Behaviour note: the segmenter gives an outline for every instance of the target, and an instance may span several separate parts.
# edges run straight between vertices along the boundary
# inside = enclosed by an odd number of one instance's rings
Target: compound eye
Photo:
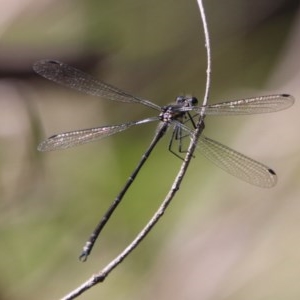
[[[184,103],[185,99],[185,97],[183,96],[178,96],[176,99],[176,103],[179,104],[180,104]]]
[[[198,99],[196,97],[192,97],[191,99],[191,103],[193,107],[194,106],[198,104]]]

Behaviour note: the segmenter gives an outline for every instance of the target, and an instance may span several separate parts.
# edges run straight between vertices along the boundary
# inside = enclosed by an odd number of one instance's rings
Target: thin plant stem
[[[99,272],[91,277],[81,285],[62,298],[62,300],[67,300],[74,299],[92,287],[99,283],[104,281],[109,274],[138,246],[164,214],[168,206],[171,202],[179,188],[192,158],[198,140],[204,128],[205,108],[200,115],[200,117],[197,123],[186,155],[179,171],[167,195],[157,211],[155,213],[146,225],[129,245],[117,256]],[[205,41],[205,45],[207,52],[207,77],[205,94],[203,100],[203,105],[207,104],[209,96],[211,69],[211,56],[210,43],[207,23],[206,21],[204,8],[201,0],[197,0],[204,30]]]
[[[206,72],[207,76],[206,77],[206,85],[205,92],[203,100],[203,106],[207,105],[209,97],[210,90],[211,84],[211,69],[212,71],[211,64],[211,55],[210,38],[208,29],[208,25],[206,19],[206,17],[202,0],[197,0],[197,1],[199,8],[203,27],[205,42],[206,51],[207,59],[207,68]],[[206,111],[202,111],[202,117],[204,117],[204,112]]]

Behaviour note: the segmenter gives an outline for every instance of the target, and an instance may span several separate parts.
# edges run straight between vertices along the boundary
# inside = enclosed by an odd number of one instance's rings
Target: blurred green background
[[[36,145],[51,134],[77,129],[124,122],[154,115],[152,111],[137,105],[121,104],[79,94],[54,84],[33,73],[32,64],[41,58],[52,58],[66,62],[118,87],[161,105],[174,101],[177,95],[188,93],[201,99],[205,88],[206,60],[203,33],[196,1],[179,0],[153,1],[107,1],[3,0],[0,15],[0,140],[1,144],[0,159],[0,228],[1,232],[0,299],[58,299],[103,267],[128,244],[145,224],[164,198],[182,162],[167,151],[168,135],[158,146],[102,234],[87,262],[81,264],[77,259],[88,236],[133,169],[152,138],[155,124],[140,126],[101,141],[72,149],[53,153],[37,153]],[[299,1],[275,0],[255,1],[212,1],[204,1],[212,43],[212,78],[211,103],[231,99],[274,93],[291,93],[296,99],[295,105],[288,110],[274,114],[239,117],[207,117],[205,134],[275,169],[279,179],[277,186],[266,190],[251,186],[223,172],[197,154],[191,165],[181,188],[162,220],[147,238],[104,282],[83,295],[81,299],[214,299],[265,299],[300,299],[300,255],[299,127],[300,37]]]

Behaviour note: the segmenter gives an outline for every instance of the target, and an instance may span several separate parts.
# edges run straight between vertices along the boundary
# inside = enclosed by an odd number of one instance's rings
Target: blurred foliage
[[[36,153],[36,145],[47,136],[57,132],[141,119],[154,113],[136,105],[117,104],[69,91],[32,74],[31,66],[34,61],[45,57],[59,59],[85,70],[104,80],[160,105],[173,101],[178,94],[190,93],[201,98],[205,84],[206,57],[201,24],[196,1],[120,1],[26,1],[6,12],[8,18],[2,18],[0,68],[2,67],[0,86],[1,190],[1,256],[0,299],[53,299],[61,296],[101,268],[126,246],[154,212],[169,189],[181,162],[167,152],[168,138],[160,143],[105,229],[89,259],[84,265],[76,261],[86,239],[110,203],[115,197],[151,140],[156,125],[147,124],[91,145],[54,153]],[[277,118],[269,121],[264,116],[254,119],[208,119],[206,133],[233,147],[230,142],[242,135],[240,146],[256,156],[281,168],[283,184],[271,191],[260,191],[222,173],[196,155],[182,187],[165,217],[143,243],[105,282],[81,297],[85,299],[113,298],[118,299],[152,299],[154,294],[157,299],[299,299],[300,291],[296,280],[300,274],[295,262],[299,257],[300,244],[296,235],[293,240],[288,234],[299,229],[299,222],[293,222],[299,196],[296,179],[299,173],[297,152],[298,141],[283,148],[279,145],[281,139],[293,134],[290,124],[285,123],[287,135]],[[212,1],[205,3],[212,41],[213,69],[212,102],[227,98],[236,98],[268,93],[291,92],[297,97],[298,90],[285,90],[294,74],[283,68],[281,86],[275,88],[270,79],[285,59],[290,37],[296,30],[298,1],[230,1],[222,2]],[[262,249],[261,257],[257,252],[271,239],[277,249],[283,244],[299,251],[293,256],[283,248],[279,258],[273,253],[270,262]],[[217,250],[218,259],[209,266],[209,254]],[[227,252],[231,245],[241,245],[236,255]],[[280,119],[292,122],[289,112],[285,112]],[[276,275],[273,287],[268,280],[268,274]],[[220,269],[221,261],[228,262],[229,268]],[[231,242],[226,250],[222,248],[223,240]],[[208,276],[201,289],[203,275],[206,271]],[[213,292],[205,294],[210,285],[214,285]],[[276,240],[273,227],[281,234]],[[288,226],[277,228],[287,220]],[[207,267],[203,271],[197,261]]]

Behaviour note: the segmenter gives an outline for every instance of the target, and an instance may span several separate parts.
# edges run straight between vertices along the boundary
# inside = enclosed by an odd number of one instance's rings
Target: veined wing
[[[204,156],[218,166],[230,174],[243,180],[251,184],[261,187],[266,188],[270,188],[274,186],[277,181],[277,177],[274,171],[268,167],[226,146],[220,143],[201,135],[199,139],[197,147]]]
[[[117,133],[126,130],[132,126],[159,120],[158,117],[148,118],[143,120],[130,122],[118,125],[106,126],[81,130],[72,131],[51,136],[46,140],[40,143],[38,147],[38,151],[48,151],[59,150],[68,148],[83,144],[101,139]]]
[[[286,94],[278,94],[276,95],[269,95],[243,99],[223,102],[206,106],[205,111],[205,115],[239,115],[256,114],[274,112],[286,109],[293,105],[294,101],[293,96]],[[195,111],[200,113],[203,107],[189,107],[180,109],[183,111]]]
[[[79,70],[61,62],[53,60],[40,60],[33,65],[33,70],[40,75],[48,79],[57,83],[90,95],[104,97],[111,100],[122,102],[143,104],[144,105],[157,110],[161,110],[159,106],[149,101],[133,96],[122,90],[98,80],[87,74]]]

